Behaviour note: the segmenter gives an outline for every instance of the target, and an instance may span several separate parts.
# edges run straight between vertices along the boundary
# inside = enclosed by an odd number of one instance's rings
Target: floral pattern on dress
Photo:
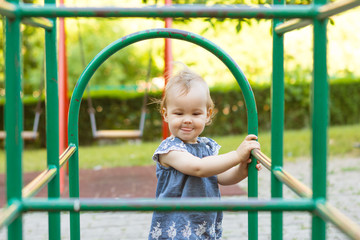
[[[190,221],[188,221],[187,225],[184,227],[186,228],[181,231],[182,232],[182,236],[185,238],[189,239],[189,237],[190,237],[192,233],[190,225]]]
[[[150,233],[152,238],[158,240],[159,238],[162,234],[162,229],[160,228],[160,224],[158,221],[157,224],[154,228]]]
[[[201,225],[200,223],[196,229],[195,228],[195,233],[196,235],[201,237],[206,231],[206,221],[204,221]]]
[[[175,226],[175,222],[172,222],[172,224],[168,230],[167,229],[168,237],[171,238],[173,240],[176,235],[177,232]]]
[[[194,229],[193,229],[196,236],[197,236],[196,239],[200,239],[207,240],[205,239],[221,240],[221,236],[216,236],[216,230],[221,231],[222,226],[222,222],[213,223],[210,227],[205,220],[202,224],[198,224],[196,228]],[[188,223],[181,231],[181,236],[184,237],[179,239],[192,239],[194,238],[190,238],[193,233],[190,222],[189,220]],[[172,221],[172,223],[166,231],[168,239],[172,239],[172,240],[176,239],[177,233],[176,223]],[[150,233],[152,239],[154,239],[158,240],[160,236],[161,236],[164,229],[160,228],[160,224],[158,221],[157,224]],[[204,236],[207,231],[206,232],[207,228],[211,238]]]

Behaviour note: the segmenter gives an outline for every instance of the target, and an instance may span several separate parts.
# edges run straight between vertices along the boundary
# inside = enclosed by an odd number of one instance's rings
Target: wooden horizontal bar
[[[283,33],[289,32],[293,30],[305,27],[312,24],[313,22],[313,20],[307,19],[293,19],[285,22],[276,26],[275,28],[275,32],[278,34],[285,34]]]
[[[360,226],[346,216],[337,209],[330,204],[325,202],[326,203],[317,203],[316,206],[316,213],[322,218],[332,223],[338,228],[345,234],[352,239],[356,240],[360,240]]]
[[[11,205],[4,208],[0,210],[0,229],[4,226],[10,225],[12,221],[18,217],[18,216],[21,212],[21,205],[19,201],[16,201],[11,204]]]
[[[102,17],[131,17],[160,18],[237,18],[254,18],[261,19],[284,18],[314,18],[317,14],[317,7],[312,5],[272,6],[258,5],[254,6],[244,5],[216,5],[212,6],[198,5],[165,6],[155,7],[123,8],[114,6],[110,7],[75,7],[57,6],[53,4],[46,4],[42,6],[33,7],[33,4],[23,4],[19,6],[21,16],[26,17]]]
[[[72,155],[75,151],[76,150],[76,146],[74,144],[70,144],[72,145],[69,145],[65,151],[60,155],[59,160],[59,168],[63,167],[63,165],[65,165],[68,160]]]
[[[22,193],[22,197],[27,198],[33,196],[37,193],[55,176],[57,172],[56,168],[49,168],[40,173],[39,175],[23,188]],[[76,149],[75,145],[72,144],[63,152],[59,158],[59,167],[61,168],[67,161],[75,151]]]
[[[352,239],[356,240],[360,240],[360,226],[358,225],[334,207],[324,201],[317,201],[316,208],[316,212],[319,216],[325,220],[333,223],[337,227],[344,233]],[[278,167],[272,170],[274,174],[279,180],[285,184],[292,190],[300,196],[310,199],[313,195],[312,190],[288,173],[280,167]],[[262,164],[271,171],[271,159],[269,158],[258,149],[252,150],[252,155]]]
[[[312,197],[313,194],[311,189],[302,183],[291,175],[281,168],[278,168],[273,171],[273,172],[276,177],[282,182],[295,192],[297,194],[301,197],[309,198],[313,198]]]
[[[317,19],[322,20],[332,16],[343,12],[358,6],[360,6],[360,1],[358,0],[337,0],[339,1],[332,2],[318,7],[318,13],[316,17]],[[293,19],[288,21],[287,21],[275,27],[275,32],[278,34],[283,34],[287,32],[307,26],[312,24],[312,21],[308,19]]]
[[[22,193],[23,198],[27,198],[33,196],[41,190],[56,174],[57,173],[57,169],[55,168],[50,168],[46,170],[45,170],[40,174],[32,181],[27,185],[23,188]]]
[[[258,149],[253,149],[251,153],[257,160],[259,160],[260,163],[269,170],[271,171],[271,159],[268,157]]]
[[[0,0],[0,15],[7,16],[5,17],[15,18],[16,16],[17,7],[16,5],[3,0]]]
[[[281,199],[263,200],[256,199],[234,200],[225,200],[206,198],[179,198],[157,199],[78,199],[74,198],[68,199],[23,199],[23,205],[24,211],[110,211],[313,211],[315,208],[315,202],[310,199],[285,200]]]
[[[360,6],[360,1],[358,0],[339,0],[320,6],[319,9],[319,13],[317,17],[319,19],[324,19],[329,17],[343,12],[349,10],[358,6]]]
[[[271,159],[268,157],[258,149],[252,149],[252,154],[261,164],[265,166],[268,170],[273,171],[273,174],[282,182],[286,185],[297,194],[302,197],[311,198],[312,196],[312,190],[308,187],[295,178],[290,174],[285,171],[282,167],[278,167],[274,170],[271,169]]]
[[[36,27],[40,27],[45,29],[48,30],[52,30],[54,25],[52,21],[46,18],[40,17],[34,18],[36,17],[32,17],[30,18],[24,18],[22,21],[22,23]]]

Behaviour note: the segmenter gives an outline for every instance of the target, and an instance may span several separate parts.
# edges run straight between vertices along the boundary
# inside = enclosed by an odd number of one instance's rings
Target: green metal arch
[[[75,88],[70,102],[69,115],[69,128],[68,132],[69,140],[69,144],[73,144],[78,145],[78,118],[81,101],[83,94],[88,83],[95,72],[107,59],[118,51],[127,46],[140,41],[157,38],[169,38],[182,40],[193,43],[205,49],[213,54],[225,64],[231,72],[237,81],[243,93],[247,110],[248,122],[248,134],[258,134],[258,120],[255,99],[250,85],[243,72],[233,59],[223,50],[218,46],[205,38],[196,34],[182,30],[168,28],[164,29],[160,28],[141,31],[125,36],[111,43],[95,56],[85,69],[78,81]]]
[[[106,47],[94,57],[85,69],[79,79],[74,90],[70,103],[68,121],[68,139],[69,145],[74,144],[78,150],[78,119],[81,101],[83,94],[88,83],[95,72],[107,59],[118,51],[127,46],[143,40],[159,38],[169,38],[182,40],[193,43],[205,49],[213,54],[225,64],[234,76],[242,90],[244,96],[248,119],[248,133],[258,135],[258,119],[255,99],[250,85],[242,71],[232,58],[223,50],[215,44],[201,36],[186,31],[166,28],[167,29],[153,29],[137,32],[121,38],[115,41]],[[77,150],[69,161],[69,197],[79,198],[79,154]],[[248,182],[248,197],[257,197],[258,186],[256,165],[256,161],[252,161],[249,171]],[[80,237],[80,216],[78,212],[72,212],[70,215],[70,222],[71,224],[70,235],[75,237]],[[249,213],[249,228],[253,232],[257,232],[257,212]]]

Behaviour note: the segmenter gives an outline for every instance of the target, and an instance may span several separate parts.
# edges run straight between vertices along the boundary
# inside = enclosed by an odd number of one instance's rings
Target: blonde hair
[[[199,75],[193,71],[186,65],[182,63],[179,63],[184,67],[169,79],[167,84],[166,85],[164,94],[160,102],[160,112],[163,113],[163,109],[166,108],[167,101],[169,97],[168,93],[169,93],[171,89],[177,88],[181,95],[186,95],[190,91],[193,82],[198,82],[202,84],[207,91],[207,102],[206,106],[208,111],[211,111],[212,114],[211,114],[209,122],[206,124],[210,124],[215,114],[214,113],[214,103],[210,95],[210,91],[208,86],[204,79]]]

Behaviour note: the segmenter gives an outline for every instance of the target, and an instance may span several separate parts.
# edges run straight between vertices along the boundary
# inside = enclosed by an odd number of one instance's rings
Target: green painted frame
[[[182,40],[193,43],[209,51],[225,64],[233,75],[241,88],[244,98],[247,111],[248,123],[248,133],[258,135],[258,119],[255,98],[250,85],[243,72],[233,59],[227,53],[214,43],[199,35],[182,30],[166,28],[160,28],[141,31],[123,37],[110,44],[97,54],[88,65],[83,72],[80,77],[73,92],[70,102],[68,128],[69,145],[74,144],[78,150],[78,121],[81,102],[85,89],[91,78],[97,69],[111,56],[122,49],[137,42],[149,39],[162,38],[168,38]],[[79,180],[78,151],[76,151],[69,161],[69,189],[70,197],[79,197]],[[257,161],[253,161],[250,167],[248,184],[249,192],[249,197],[257,197],[258,188],[257,173],[255,166]],[[257,212],[251,212],[249,215],[249,236],[257,236],[258,223]],[[70,232],[74,234],[74,238],[80,236],[80,232],[76,232],[80,225],[79,214],[75,212],[71,214],[71,225],[74,230]]]
[[[326,26],[328,17],[360,5],[360,0],[341,0],[327,4],[325,0],[316,0],[311,6],[283,6],[283,0],[279,0],[274,6],[254,8],[242,5],[232,6],[193,6],[145,8],[79,8],[59,7],[54,4],[56,0],[45,0],[45,6],[38,6],[30,4],[19,4],[19,0],[0,1],[0,14],[6,16],[5,23],[5,77],[6,99],[5,112],[6,148],[7,176],[7,206],[0,213],[0,227],[8,224],[8,238],[12,240],[22,240],[22,212],[27,211],[49,211],[49,239],[60,240],[60,211],[71,211],[71,238],[75,240],[80,239],[80,227],[79,211],[100,211],[107,210],[116,211],[161,210],[165,211],[198,209],[203,211],[222,210],[249,211],[249,239],[258,239],[257,211],[275,211],[272,216],[272,234],[272,239],[282,239],[282,211],[291,211],[302,210],[312,212],[312,239],[326,239],[326,221],[332,222],[352,239],[360,239],[360,227],[326,202],[326,177],[328,106],[328,85],[326,63]],[[78,116],[81,99],[85,88],[95,70],[115,52],[135,42],[155,38],[172,38],[191,42],[200,46],[214,54],[228,67],[243,90],[248,116],[248,132],[257,135],[257,117],[255,100],[250,86],[241,70],[231,58],[216,45],[198,35],[179,30],[171,29],[154,32],[150,30],[136,33],[120,39],[111,44],[96,56],[85,70],[78,85],[74,91],[69,117],[69,146],[59,159],[58,140],[58,107],[57,89],[56,36],[56,18],[61,17],[183,17],[190,18],[201,17],[224,18],[254,18],[273,19],[273,50],[272,123],[272,154],[273,162],[259,151],[252,151],[252,156],[259,160],[271,173],[272,199],[267,201],[252,199],[248,201],[219,201],[213,202],[200,199],[189,201],[134,200],[130,201],[100,200],[87,200],[79,199],[78,172]],[[311,190],[295,179],[282,168],[284,115],[284,78],[283,33],[309,25],[314,24],[314,76],[312,88],[312,105],[313,185]],[[21,77],[21,37],[20,26],[21,22],[45,29],[46,77],[46,98],[47,158],[48,168],[34,180],[42,180],[22,188],[22,157],[23,145],[21,137],[23,126],[22,120]],[[71,170],[70,175],[70,194],[73,198],[63,200],[59,198],[59,180],[58,171],[75,152],[70,161]],[[254,160],[249,171],[249,196],[257,198],[257,173]],[[283,200],[281,188],[284,183],[303,199],[296,201]],[[26,199],[48,184],[48,199],[42,200]],[[284,23],[281,18],[292,18]]]

